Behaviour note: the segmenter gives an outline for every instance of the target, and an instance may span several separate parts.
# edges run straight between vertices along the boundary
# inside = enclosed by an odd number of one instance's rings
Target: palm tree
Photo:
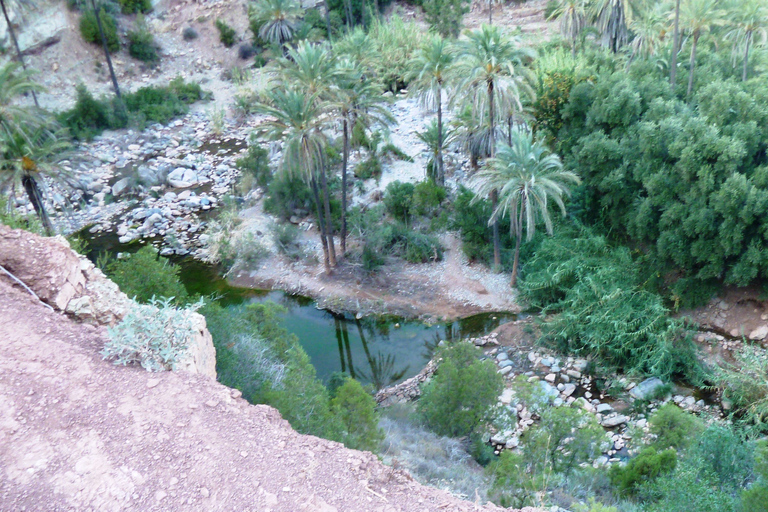
[[[282,89],[276,88],[267,93],[268,103],[256,103],[254,111],[270,117],[257,128],[257,135],[265,139],[282,141],[283,145],[281,164],[281,171],[298,174],[310,184],[315,205],[324,257],[326,274],[331,274],[331,267],[336,265],[333,238],[329,234],[331,218],[327,200],[323,202],[320,197],[318,180],[325,185],[326,149],[328,141],[322,130],[325,119],[325,115],[317,99],[317,93],[309,95],[295,89]]]
[[[53,228],[46,210],[41,189],[41,177],[45,176],[62,183],[66,183],[67,174],[54,167],[52,163],[67,147],[67,143],[60,130],[52,119],[43,111],[37,108],[27,108],[14,106],[12,102],[18,97],[30,91],[41,88],[29,80],[30,73],[26,71],[19,72],[17,64],[9,63],[0,69],[0,188],[10,188],[13,192],[19,184],[25,191],[47,234],[53,234]]]
[[[459,43],[459,58],[457,62],[457,75],[464,77],[457,89],[463,91],[472,103],[473,113],[481,119],[487,116],[490,151],[489,156],[494,157],[496,142],[496,117],[499,111],[506,114],[512,111],[515,105],[520,106],[520,94],[514,64],[521,62],[524,57],[531,55],[531,51],[520,47],[519,40],[507,37],[496,27],[484,25],[479,29],[467,33],[467,39]],[[492,225],[494,245],[494,266],[498,269],[501,263],[498,224],[495,220]],[[494,188],[489,191],[494,208],[496,207],[497,193]]]
[[[519,261],[519,253],[524,231],[528,242],[533,237],[538,219],[543,220],[547,233],[551,235],[553,229],[551,213],[548,204],[550,199],[555,202],[565,217],[565,206],[563,198],[570,195],[569,185],[581,183],[579,177],[573,172],[563,170],[563,166],[558,156],[550,152],[543,143],[534,140],[531,132],[526,129],[516,129],[512,138],[512,145],[501,145],[495,157],[486,161],[483,169],[478,173],[473,181],[473,186],[479,197],[485,196],[493,190],[499,190],[499,203],[493,209],[489,224],[508,214],[510,219],[510,233],[516,240],[511,285],[516,286]]]
[[[658,48],[665,37],[668,27],[666,19],[666,10],[664,4],[657,4],[641,16],[635,17],[629,26],[634,35],[630,44],[632,51],[628,64],[638,56],[650,57],[656,54]]]
[[[586,0],[561,0],[548,19],[559,19],[560,25],[560,30],[563,37],[571,43],[571,50],[574,57],[576,52],[576,44],[583,29],[587,26],[588,14],[588,6]]]
[[[710,31],[713,27],[725,24],[725,14],[723,10],[719,9],[720,0],[688,0],[681,5],[680,20],[683,29],[687,31],[691,36],[692,40],[688,86],[687,91],[687,95],[689,98],[692,92],[697,44],[701,35]]]
[[[671,60],[670,71],[670,86],[673,93],[676,83],[677,59],[679,48],[679,30],[680,4],[681,0],[675,0],[675,9],[673,15],[674,19],[673,26],[673,43]]]
[[[328,106],[340,122],[343,140],[342,163],[342,211],[340,243],[342,255],[346,253],[348,192],[348,165],[350,149],[350,138],[352,129],[355,125],[367,128],[376,123],[386,125],[394,123],[394,117],[384,105],[384,99],[378,86],[366,77],[364,70],[360,64],[348,58],[344,58],[338,61],[335,71],[332,76],[334,82]]]
[[[592,5],[592,18],[597,28],[602,35],[603,45],[615,53],[629,41],[629,32],[628,27],[632,22],[634,18],[636,8],[632,0],[596,0]]]
[[[250,18],[259,26],[258,35],[264,40],[282,47],[285,52],[284,44],[293,38],[299,23],[299,17],[302,11],[298,3],[294,0],[259,0],[252,4],[249,12]]]
[[[280,85],[287,83],[294,85],[310,95],[316,95],[319,101],[327,98],[336,70],[335,59],[327,46],[323,44],[312,44],[306,41],[301,41],[296,47],[287,51],[287,56],[277,61]]]
[[[734,56],[743,52],[742,80],[747,81],[749,55],[751,47],[763,44],[768,40],[768,7],[763,0],[741,0],[732,8],[734,26],[725,37],[734,40]]]
[[[439,125],[438,121],[433,119],[424,132],[417,132],[416,137],[426,145],[430,155],[427,165],[427,177],[433,179],[436,183],[440,184],[439,178],[439,165],[442,165],[442,154],[447,148],[451,138],[451,131],[444,136],[442,129]],[[442,184],[444,185],[444,179]]]
[[[413,70],[410,85],[411,90],[416,91],[423,106],[430,109],[436,109],[437,114],[435,147],[437,151],[435,158],[435,181],[441,186],[445,186],[445,175],[443,157],[444,135],[442,103],[443,91],[449,84],[452,76],[451,72],[454,58],[448,42],[440,36],[434,36],[421,48],[414,58],[411,64]]]
[[[11,22],[6,5],[5,0],[0,0],[0,4],[6,23],[9,35],[16,50],[16,57],[25,72],[27,68],[15,34],[15,30]],[[34,101],[35,106],[39,108],[39,105],[35,90],[30,90]]]

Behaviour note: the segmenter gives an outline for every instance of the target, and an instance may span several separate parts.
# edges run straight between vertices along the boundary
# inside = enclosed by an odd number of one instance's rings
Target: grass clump
[[[225,47],[230,48],[235,44],[236,35],[236,31],[223,20],[219,18],[215,20],[215,25],[219,32],[220,41]]]
[[[190,26],[185,28],[182,33],[183,39],[186,41],[191,41],[196,39],[200,36],[199,35],[196,29]]]

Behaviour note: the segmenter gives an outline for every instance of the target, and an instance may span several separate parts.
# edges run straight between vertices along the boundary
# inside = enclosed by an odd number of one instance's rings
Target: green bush
[[[16,209],[9,206],[6,197],[0,196],[0,223],[14,229],[21,229],[41,235],[45,234],[41,223],[39,219],[36,215],[26,215],[19,213]]]
[[[651,481],[663,474],[673,471],[677,465],[677,452],[671,448],[659,452],[651,446],[644,449],[624,467],[613,466],[610,473],[611,481],[621,495],[631,495],[636,493],[638,486],[642,483]]]
[[[349,448],[377,452],[379,445],[384,437],[383,431],[378,427],[379,419],[376,410],[376,403],[372,396],[362,388],[359,382],[350,377],[335,391],[335,396],[331,402],[332,411],[339,419],[342,426],[342,438],[345,445]]]
[[[431,216],[437,211],[441,204],[445,200],[447,193],[443,187],[438,186],[433,180],[426,180],[416,184],[413,190],[411,205],[414,213],[421,216]]]
[[[220,41],[225,47],[230,48],[235,44],[236,33],[234,29],[221,19],[216,19],[215,25],[219,32],[220,37]]]
[[[117,23],[114,17],[106,12],[102,6],[100,12],[100,16],[102,27],[107,43],[108,50],[113,53],[118,52],[120,48],[120,42],[117,33]],[[94,11],[87,11],[82,14],[79,25],[81,34],[83,38],[86,42],[101,45],[102,41]]]
[[[102,269],[112,281],[116,283],[125,294],[139,302],[145,304],[156,298],[173,299],[175,304],[184,304],[188,299],[188,293],[179,279],[180,268],[159,255],[156,249],[150,245],[146,245],[125,259],[116,259],[109,263]]]
[[[411,183],[405,183],[396,181],[389,184],[386,188],[384,196],[384,203],[388,212],[396,219],[404,223],[408,223],[411,211],[415,186]]]
[[[70,110],[59,115],[59,122],[64,126],[68,128],[71,135],[77,139],[85,140],[89,140],[111,126],[109,119],[109,112],[106,102],[96,100],[83,84],[79,84],[76,89],[77,95],[75,106]]]
[[[156,63],[159,59],[158,47],[155,42],[154,37],[148,29],[142,19],[137,20],[135,31],[128,31],[128,49],[130,55],[140,61],[152,64]]]
[[[272,228],[273,241],[279,252],[292,260],[296,261],[304,257],[305,253],[299,242],[300,232],[298,227],[289,223],[275,223]]]
[[[360,179],[365,180],[373,178],[377,180],[379,179],[382,173],[382,167],[379,158],[375,156],[370,156],[360,162],[354,167],[353,172],[356,177]]]
[[[152,7],[151,0],[119,0],[120,7],[123,14],[145,13],[150,11]]]
[[[422,6],[423,6],[425,17],[431,28],[445,38],[457,38],[462,28],[463,17],[469,10],[470,4],[469,0],[423,0]]]
[[[273,215],[287,222],[297,209],[305,214],[311,212],[314,205],[310,189],[304,181],[297,177],[285,172],[277,172],[269,183],[265,197],[264,204],[264,211]]]
[[[246,176],[250,176],[252,183],[259,187],[266,188],[272,180],[273,176],[269,163],[268,151],[260,144],[253,144],[249,146],[247,154],[236,161],[236,165],[242,171],[241,184]],[[249,191],[253,187],[248,187],[248,190],[243,192]]]
[[[721,389],[724,400],[730,401],[733,405],[731,414],[732,418],[742,424],[751,426],[762,432],[768,431],[768,404],[765,398],[768,391],[768,356],[763,348],[745,345],[742,349],[734,353],[734,363],[726,363],[716,369],[715,374],[715,385]]]
[[[655,434],[657,438],[653,445],[661,449],[672,448],[679,450],[687,448],[698,436],[703,430],[702,422],[695,416],[670,403],[663,406],[653,413],[649,419],[650,429],[651,433]]]
[[[187,105],[203,99],[203,92],[198,84],[184,82],[182,78],[178,77],[170,81],[169,87],[143,87],[132,93],[124,95],[124,102],[129,112],[142,117],[145,121],[166,124],[175,117],[186,114],[188,110]]]
[[[384,222],[375,227],[364,239],[365,246],[381,255],[400,257],[411,263],[426,263],[430,261],[441,261],[443,254],[443,247],[435,236],[424,234],[408,228],[402,224]]]
[[[491,361],[478,359],[481,354],[480,350],[468,343],[459,342],[442,350],[438,355],[442,360],[436,373],[430,382],[424,387],[421,397],[417,403],[417,409],[427,425],[438,434],[456,437],[468,435],[491,419],[494,406],[503,388],[503,377],[497,373],[495,365]]]
[[[118,326],[108,328],[109,339],[100,353],[104,359],[114,359],[115,364],[126,365],[137,361],[148,371],[174,370],[185,353],[189,343],[197,331],[191,320],[191,313],[202,306],[201,302],[187,309],[178,309],[172,306],[169,298],[163,301],[151,299],[147,305],[137,305],[130,309]]]

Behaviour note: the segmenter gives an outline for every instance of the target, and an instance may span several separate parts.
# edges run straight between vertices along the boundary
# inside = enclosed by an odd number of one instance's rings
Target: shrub
[[[158,48],[154,40],[154,37],[147,27],[142,18],[137,19],[135,30],[128,32],[128,49],[130,55],[140,61],[152,64],[159,60]]]
[[[119,0],[120,7],[123,14],[145,13],[150,11],[152,7],[151,0]]]
[[[132,308],[118,325],[108,329],[109,339],[101,352],[104,359],[114,359],[115,364],[126,365],[137,361],[148,371],[174,370],[184,354],[190,341],[196,330],[192,322],[190,313],[202,306],[201,302],[187,309],[178,309],[171,305],[169,300],[162,301],[151,299],[148,305],[137,305]]]
[[[234,45],[236,36],[235,30],[224,21],[221,19],[216,19],[215,25],[219,32],[220,37],[220,41],[225,47],[230,48]]]
[[[469,343],[460,342],[443,350],[438,354],[442,361],[432,381],[425,386],[420,399],[417,403],[417,408],[427,425],[438,434],[456,437],[468,435],[492,417],[492,410],[503,387],[503,379],[492,362],[478,360],[481,351]]]
[[[188,110],[187,104],[200,100],[203,96],[201,88],[198,84],[186,83],[180,77],[171,81],[168,87],[143,87],[133,93],[124,95],[124,101],[128,110],[132,113],[141,117],[146,121],[166,124],[172,119],[177,116],[186,114]]]
[[[253,57],[259,51],[258,47],[250,43],[242,43],[238,48],[238,54],[239,58],[243,60],[247,60]]]
[[[379,419],[375,410],[376,403],[372,396],[363,389],[359,382],[352,378],[348,378],[335,392],[335,396],[331,402],[332,411],[338,417],[343,428],[342,437],[344,444],[349,448],[377,452],[379,445],[384,437],[383,431],[378,426]]]
[[[440,207],[441,203],[445,200],[447,193],[444,188],[439,186],[432,180],[426,180],[416,184],[414,188],[411,203],[414,213],[423,216],[432,215]]]
[[[659,452],[651,446],[644,449],[624,467],[613,466],[610,474],[611,482],[617,489],[620,494],[627,495],[635,494],[639,485],[644,482],[650,482],[664,473],[673,471],[677,464],[677,452],[672,448]]]
[[[102,27],[107,43],[108,50],[113,53],[118,52],[120,48],[120,44],[117,32],[117,23],[114,17],[106,12],[103,7],[99,11]],[[79,27],[82,37],[87,42],[101,45],[102,41],[94,11],[86,11],[81,15]]]
[[[508,451],[503,451],[497,459],[487,467],[486,472],[492,479],[492,485],[490,495],[494,502],[504,507],[513,507],[517,508],[535,504],[532,497],[540,487],[539,476],[528,471],[526,462],[521,454]]]
[[[366,247],[370,246],[370,249],[382,255],[389,255],[403,258],[412,263],[426,263],[430,261],[441,261],[443,253],[443,247],[435,236],[424,234],[408,228],[401,223],[382,223],[374,228],[365,238],[364,242]]]
[[[396,181],[389,184],[386,188],[384,196],[384,203],[389,213],[398,220],[407,223],[409,219],[411,211],[415,186],[411,183],[405,183]]]
[[[266,188],[272,180],[273,176],[269,163],[268,151],[260,144],[253,144],[249,146],[247,153],[236,161],[236,165],[240,169],[243,176],[242,181],[245,176],[250,176],[253,184],[259,187]],[[246,192],[250,191],[250,186]]]
[[[695,416],[670,403],[659,408],[649,419],[651,433],[655,434],[657,438],[653,445],[659,448],[666,448],[685,449],[700,434],[703,429],[702,422]]]
[[[0,196],[0,223],[14,229],[22,229],[44,236],[44,231],[41,223],[39,219],[36,215],[26,215],[19,212],[14,208],[9,205],[5,197]]]
[[[106,129],[110,128],[108,105],[103,101],[96,100],[83,84],[79,84],[76,89],[77,97],[75,105],[72,109],[59,115],[59,122],[68,128],[73,137],[80,139],[89,140]]]
[[[296,210],[308,213],[313,206],[311,191],[307,185],[299,178],[288,173],[280,172],[275,174],[268,186],[264,202],[264,210],[285,221],[289,220]]]
[[[756,450],[754,444],[743,438],[740,432],[736,431],[733,427],[726,424],[714,423],[707,428],[701,435],[697,436],[698,442],[694,442],[690,452],[702,461],[703,471],[716,477],[722,489],[738,490],[746,485],[752,476]]]
[[[187,292],[180,280],[180,268],[159,255],[156,249],[150,245],[146,245],[125,259],[116,259],[102,269],[128,296],[141,303],[145,304],[149,303],[155,298],[174,299],[174,304],[184,304],[188,298]]]
[[[739,351],[734,353],[734,362],[725,364],[717,368],[715,374],[715,383],[722,391],[723,399],[729,401],[733,404],[731,416],[743,424],[752,425],[760,431],[768,431],[768,403],[766,399],[768,391],[768,357],[762,348],[746,345]]]
[[[183,34],[183,39],[186,41],[191,41],[197,39],[199,36],[198,32],[192,27],[186,27],[183,31],[182,36]]]
[[[273,241],[279,252],[294,260],[299,260],[304,256],[304,252],[298,242],[300,232],[298,227],[288,223],[275,223],[272,228]]]
[[[448,38],[457,38],[461,30],[463,17],[469,10],[470,1],[466,0],[423,0],[423,6],[425,17],[431,28],[442,36]]]

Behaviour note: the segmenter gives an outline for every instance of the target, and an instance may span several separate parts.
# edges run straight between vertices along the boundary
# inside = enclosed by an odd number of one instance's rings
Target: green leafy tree
[[[444,130],[442,104],[444,90],[450,95],[450,85],[453,77],[452,72],[454,56],[448,42],[441,37],[437,36],[429,40],[426,45],[421,48],[412,61],[414,78],[411,82],[411,89],[417,91],[421,102],[427,108],[436,110],[437,118],[434,127],[434,137],[429,137],[433,142],[430,148],[434,154],[435,180],[441,186],[445,186],[445,174],[443,157],[446,141]],[[430,135],[430,128],[426,133]]]
[[[457,75],[464,77],[457,89],[467,93],[466,97],[473,109],[473,113],[481,119],[488,118],[488,143],[490,150],[489,154],[491,158],[495,155],[496,143],[496,120],[500,112],[506,113],[511,112],[514,107],[521,108],[519,78],[515,66],[520,64],[525,57],[531,56],[531,52],[521,46],[518,39],[512,39],[504,35],[499,28],[483,25],[480,29],[467,33],[467,39],[459,43],[459,58],[457,62]],[[495,218],[493,223],[494,249],[494,268],[500,268],[500,241],[498,231],[498,223]],[[493,208],[497,207],[498,193],[496,189],[489,190]]]
[[[432,29],[445,38],[456,38],[460,33],[462,26],[463,17],[469,10],[470,1],[466,0],[424,0],[422,5],[426,19]]]
[[[427,126],[425,131],[416,133],[417,138],[426,145],[429,156],[426,166],[426,170],[427,178],[432,180],[440,186],[444,186],[444,171],[439,170],[443,166],[442,159],[443,153],[447,150],[450,143],[452,134],[449,129],[445,135],[438,120],[433,120]]]
[[[322,179],[323,191],[327,190],[326,168],[326,148],[329,143],[322,129],[326,116],[317,100],[317,93],[309,95],[294,89],[272,89],[267,95],[268,103],[257,103],[254,110],[271,117],[257,130],[258,136],[270,140],[278,140],[284,143],[280,170],[300,176],[310,184],[314,200],[323,250],[326,273],[330,274],[332,266],[336,265],[335,251],[330,233],[330,208],[325,194],[326,201],[321,200],[319,183]]]
[[[671,448],[659,452],[655,448],[646,447],[638,455],[631,459],[625,467],[614,466],[611,470],[610,475],[612,485],[616,487],[621,495],[631,495],[636,493],[639,485],[645,482],[649,482],[663,474],[674,470],[677,464],[677,452]]]
[[[417,409],[429,427],[438,434],[456,437],[468,435],[481,425],[489,420],[494,406],[503,388],[503,379],[492,362],[479,360],[480,350],[468,343],[459,343],[445,349],[440,355],[443,359],[432,381],[426,385],[417,404]]]
[[[375,409],[376,403],[372,396],[363,389],[359,382],[349,377],[336,391],[335,396],[331,402],[332,411],[339,419],[343,429],[342,438],[345,445],[349,448],[377,452],[379,445],[384,438],[384,433],[378,426],[379,419]]]
[[[532,240],[538,219],[544,222],[547,233],[552,234],[553,226],[549,204],[550,199],[558,206],[564,217],[566,213],[564,198],[570,195],[570,185],[580,184],[580,178],[573,172],[564,170],[562,163],[556,154],[552,154],[542,142],[534,141],[532,133],[528,130],[518,129],[513,134],[511,146],[502,145],[496,157],[487,161],[485,167],[475,178],[474,185],[479,197],[498,190],[498,203],[492,212],[489,224],[496,222],[505,215],[509,215],[510,223],[510,232],[516,239],[511,285],[515,288],[517,281],[520,249],[524,230],[528,241]]]
[[[146,245],[126,259],[117,259],[107,264],[103,270],[120,288],[126,294],[142,304],[147,304],[153,298],[174,298],[176,304],[185,304],[188,299],[188,294],[180,279],[180,268],[159,255],[156,249],[150,245]]]

